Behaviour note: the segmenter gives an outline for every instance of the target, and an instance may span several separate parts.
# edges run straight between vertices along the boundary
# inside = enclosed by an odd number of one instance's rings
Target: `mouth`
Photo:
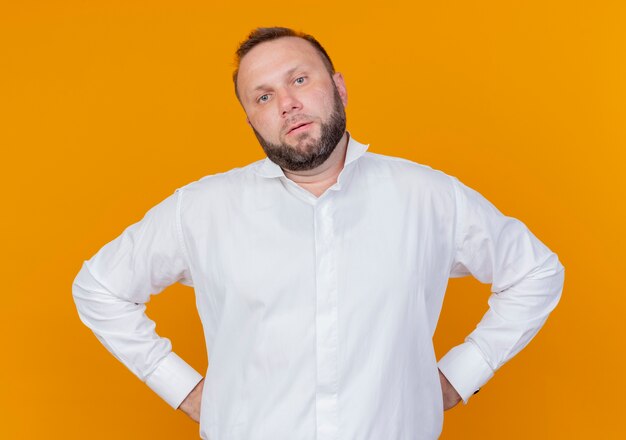
[[[303,131],[307,129],[311,124],[311,122],[301,122],[294,125],[287,131],[287,135]]]

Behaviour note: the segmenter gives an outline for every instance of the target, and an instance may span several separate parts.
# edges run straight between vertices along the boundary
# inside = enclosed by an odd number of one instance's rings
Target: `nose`
[[[294,112],[299,110],[303,107],[301,103],[297,98],[290,90],[285,90],[278,92],[279,108],[280,113],[282,117],[288,116]]]

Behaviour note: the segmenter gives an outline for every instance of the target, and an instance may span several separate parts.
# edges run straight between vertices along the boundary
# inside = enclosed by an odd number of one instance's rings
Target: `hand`
[[[439,376],[441,384],[443,400],[444,407],[444,411],[450,409],[458,404],[462,399],[461,397],[441,371],[439,369]]]
[[[202,392],[204,384],[204,377],[194,388],[188,395],[178,408],[198,424],[200,419],[201,404]]]

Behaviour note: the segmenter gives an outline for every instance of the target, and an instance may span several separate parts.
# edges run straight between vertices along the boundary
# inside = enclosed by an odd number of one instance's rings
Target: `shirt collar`
[[[344,163],[344,169],[351,163],[359,159],[367,150],[370,144],[362,144],[357,141],[347,131],[348,137],[348,142],[345,160]],[[268,178],[285,177],[285,175],[281,167],[266,157],[257,168],[256,172],[259,176]]]

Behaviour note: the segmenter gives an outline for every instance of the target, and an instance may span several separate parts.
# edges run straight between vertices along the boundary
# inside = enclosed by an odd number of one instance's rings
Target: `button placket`
[[[317,372],[316,406],[317,424],[317,440],[338,440],[338,323],[337,296],[338,292],[336,266],[336,254],[334,250],[334,229],[332,207],[332,198],[327,193],[315,207],[316,282],[316,350]]]

